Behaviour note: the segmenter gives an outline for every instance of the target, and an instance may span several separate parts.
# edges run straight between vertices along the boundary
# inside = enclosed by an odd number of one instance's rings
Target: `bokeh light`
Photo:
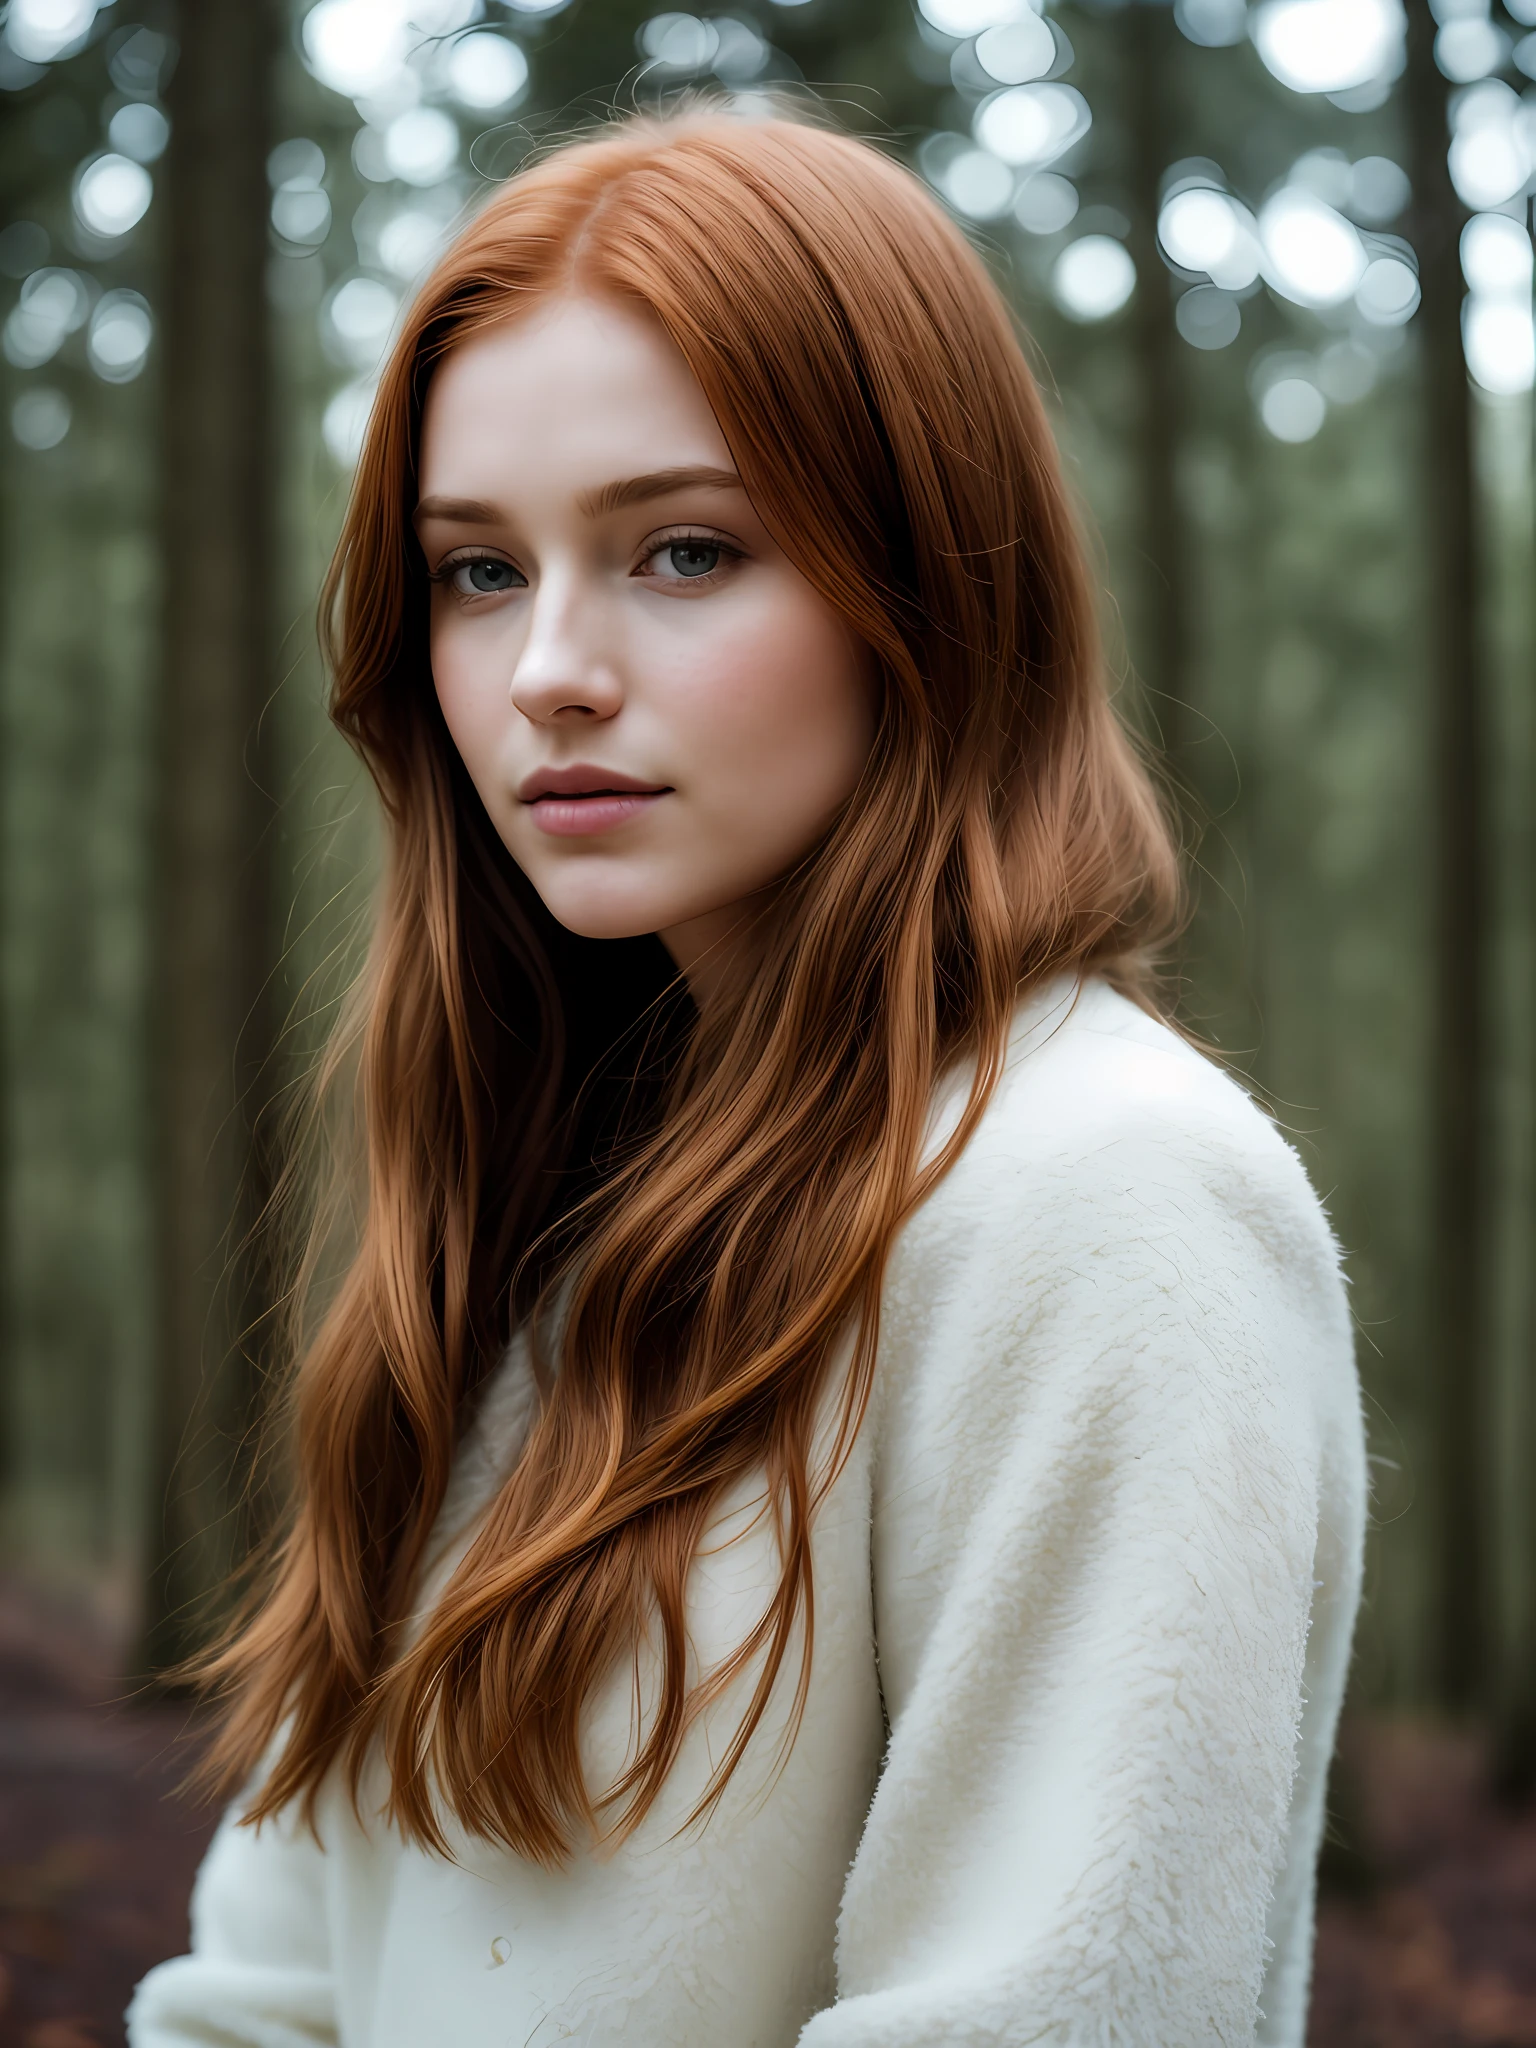
[[[1360,87],[1394,71],[1401,64],[1406,24],[1401,0],[1264,0],[1253,19],[1253,41],[1265,66],[1282,84],[1300,93],[1331,93]]]
[[[527,58],[516,43],[505,37],[482,32],[463,37],[451,47],[445,66],[447,82],[455,98],[465,107],[486,112],[510,107],[526,89],[529,73]]]
[[[1531,292],[1533,268],[1532,240],[1521,222],[1502,214],[1478,214],[1466,223],[1460,239],[1460,258],[1466,283],[1471,290],[1488,296],[1525,297]]]
[[[1025,11],[1019,0],[918,0],[919,11],[933,27],[958,40],[978,36],[990,28],[1014,22]]]
[[[1369,225],[1383,225],[1399,217],[1411,199],[1410,181],[1401,167],[1390,158],[1374,155],[1360,159],[1352,167],[1349,209],[1357,219]]]
[[[1318,147],[1304,152],[1291,167],[1287,181],[1296,188],[1309,192],[1337,211],[1349,211],[1354,195],[1354,181],[1352,165],[1344,150],[1332,147]]]
[[[1014,196],[1015,178],[1013,171],[995,155],[986,149],[971,148],[958,150],[939,171],[936,182],[940,191],[954,208],[969,218],[981,221],[998,218],[1008,210]]]
[[[1247,10],[1243,0],[1175,0],[1174,13],[1176,25],[1187,39],[1201,47],[1225,47],[1241,42],[1247,33]]]
[[[397,210],[381,223],[376,235],[375,246],[378,265],[403,282],[410,282],[420,275],[440,251],[445,239],[445,223],[430,212],[416,206]]]
[[[405,11],[388,0],[321,0],[304,18],[301,34],[306,62],[321,83],[346,96],[364,95],[387,84],[405,61],[408,49]]]
[[[398,91],[414,60],[429,61],[439,40],[476,23],[483,11],[479,0],[320,0],[305,15],[300,34],[306,64],[323,85],[355,100]]]
[[[84,279],[71,269],[47,268],[33,273],[22,284],[19,298],[0,333],[0,347],[9,362],[21,368],[36,368],[52,359],[68,335],[83,326],[90,308],[90,294]]]
[[[398,308],[397,294],[385,283],[372,277],[356,275],[340,283],[328,297],[322,309],[321,326],[322,340],[333,359],[354,370],[374,370],[385,351]]]
[[[744,84],[757,77],[767,68],[772,56],[771,46],[747,23],[734,17],[717,17],[713,23],[718,40],[712,67],[716,76],[727,83]]]
[[[1308,378],[1292,375],[1277,378],[1265,388],[1258,404],[1261,422],[1273,438],[1284,443],[1299,444],[1315,438],[1326,418],[1327,402],[1320,388]]]
[[[978,37],[975,47],[976,60],[987,75],[1004,85],[1017,85],[1041,78],[1054,67],[1057,54],[1056,39],[1049,24],[1036,14],[1026,13],[1018,21],[988,29]]]
[[[393,177],[419,187],[436,184],[455,166],[460,146],[459,129],[451,116],[438,107],[422,106],[408,109],[391,120],[383,134],[383,159]]]
[[[97,0],[12,0],[5,21],[5,37],[12,50],[27,63],[50,63],[65,54],[91,31],[97,12]]]
[[[1463,307],[1463,339],[1468,366],[1477,383],[1492,394],[1510,396],[1530,390],[1536,368],[1536,339],[1533,335],[1531,304],[1533,253],[1530,237],[1523,223],[1501,213],[1476,214],[1464,227],[1460,240],[1460,259],[1470,294]]]
[[[326,240],[331,220],[331,207],[328,195],[318,187],[283,187],[274,194],[271,205],[271,219],[274,230],[285,241],[301,247],[317,247]]]
[[[174,60],[175,46],[170,36],[140,25],[115,35],[108,43],[108,71],[114,85],[125,94],[135,98],[151,98],[163,89]]]
[[[142,164],[154,163],[162,156],[169,140],[170,128],[167,116],[159,107],[144,101],[131,101],[115,110],[108,127],[107,140],[113,150]]]
[[[1261,249],[1251,216],[1224,193],[1199,185],[1173,190],[1160,210],[1158,225],[1159,241],[1173,263],[1185,271],[1209,276],[1213,283],[1227,291],[1245,290],[1260,275]]]
[[[266,172],[273,191],[270,216],[273,228],[282,241],[300,248],[318,247],[327,237],[331,220],[331,202],[322,185],[327,169],[325,155],[317,143],[300,136],[279,144],[269,155]]]
[[[310,69],[321,82],[340,94],[361,94],[386,81],[404,58],[403,40],[395,31],[393,23],[382,33],[376,14],[371,22],[369,0],[322,0],[305,18],[302,29],[303,50]]]
[[[1435,61],[1442,74],[1453,83],[1463,84],[1485,78],[1500,69],[1510,56],[1510,38],[1485,17],[1471,15],[1448,20],[1437,32],[1434,47]]]
[[[1005,88],[983,100],[973,119],[973,132],[978,143],[1004,162],[1017,166],[1040,166],[1052,162],[1089,130],[1092,116],[1085,98],[1074,88],[1058,82]]]
[[[1126,247],[1112,236],[1091,233],[1074,240],[1059,256],[1051,274],[1054,298],[1062,311],[1075,321],[1092,324],[1110,317],[1125,307],[1136,286],[1135,265]]]
[[[1258,218],[1266,281],[1282,296],[1299,305],[1321,308],[1339,304],[1353,296],[1367,269],[1366,250],[1356,230],[1342,215],[1308,191],[1288,183],[1263,206]]]
[[[132,290],[114,290],[103,295],[91,314],[87,340],[88,361],[97,376],[108,383],[126,383],[139,375],[145,364],[153,337],[153,318],[146,299]]]
[[[107,152],[87,161],[77,174],[72,198],[77,216],[90,232],[104,239],[118,239],[130,231],[147,212],[154,192],[149,172],[135,160],[116,152]]]
[[[1489,79],[1469,87],[1453,99],[1451,106],[1452,137],[1448,154],[1451,177],[1459,197],[1473,211],[1499,207],[1521,192],[1533,167],[1522,105],[1512,88],[1500,80]]]
[[[1176,193],[1162,208],[1158,223],[1159,239],[1172,260],[1183,268],[1202,272],[1227,257],[1237,238],[1237,224],[1224,195],[1208,188],[1197,188]]]
[[[354,466],[361,452],[376,389],[373,381],[362,379],[347,385],[335,393],[327,405],[322,420],[322,436],[329,452],[340,467],[347,470]]]
[[[1421,293],[1417,274],[1409,262],[1397,255],[1385,255],[1372,259],[1363,273],[1355,293],[1355,304],[1362,317],[1372,325],[1384,328],[1400,326],[1410,319],[1419,306]]]
[[[1536,369],[1536,341],[1530,304],[1501,298],[1487,298],[1474,294],[1463,305],[1463,340],[1468,366],[1476,382],[1491,394],[1513,396],[1531,390]]]
[[[687,13],[669,12],[650,18],[638,30],[636,40],[638,52],[655,66],[681,74],[695,73],[711,67],[719,47],[719,32],[712,23]]]
[[[352,159],[359,176],[371,183],[392,183],[394,175],[385,157],[383,137],[379,130],[365,123],[356,130],[352,146]]]
[[[1057,173],[1046,171],[1027,177],[1020,186],[1013,205],[1014,218],[1027,232],[1038,235],[1055,234],[1068,225],[1078,212],[1080,196],[1071,181]]]
[[[38,386],[22,392],[14,402],[11,411],[11,428],[15,440],[26,449],[41,452],[57,446],[67,435],[71,423],[72,409],[64,393],[52,387]]]
[[[1231,345],[1241,333],[1241,313],[1239,303],[1233,295],[1212,285],[1199,285],[1181,294],[1175,309],[1176,324],[1182,337],[1195,348],[1205,351],[1216,351]]]
[[[298,189],[319,187],[326,173],[327,166],[324,152],[316,142],[306,137],[294,137],[279,144],[270,152],[267,162],[268,182],[274,190],[286,188]]]

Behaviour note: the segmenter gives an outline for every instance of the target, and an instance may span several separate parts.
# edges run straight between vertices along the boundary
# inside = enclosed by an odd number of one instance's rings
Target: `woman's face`
[[[698,992],[753,899],[816,844],[853,790],[871,747],[875,705],[868,658],[850,630],[776,545],[749,502],[711,409],[681,354],[652,315],[606,299],[560,298],[455,348],[434,375],[426,404],[416,524],[432,583],[430,658],[446,726],[505,845],[559,922],[591,938],[658,933]]]

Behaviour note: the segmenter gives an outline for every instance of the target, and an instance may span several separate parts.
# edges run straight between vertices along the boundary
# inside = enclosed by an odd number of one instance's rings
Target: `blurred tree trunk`
[[[241,1444],[253,1411],[263,1306],[245,1239],[264,1196],[256,1132],[267,1056],[274,925],[268,884],[273,808],[262,771],[261,718],[273,686],[269,608],[275,554],[265,179],[279,0],[184,0],[177,20],[181,56],[167,97],[173,132],[166,167],[166,301],[163,311],[163,667],[159,717],[154,1046],[159,1315],[157,1453],[160,1544],[148,1592],[145,1639],[150,1668],[164,1668],[196,1645],[208,1603],[242,1553]]]
[[[1192,736],[1188,535],[1178,485],[1178,456],[1184,416],[1182,367],[1169,274],[1160,254],[1157,233],[1162,178],[1175,154],[1178,113],[1174,98],[1179,39],[1171,8],[1161,0],[1136,0],[1124,13],[1124,63],[1121,94],[1131,145],[1132,226],[1129,246],[1138,274],[1131,333],[1140,394],[1137,440],[1141,629],[1132,661],[1149,694],[1166,759],[1183,793],[1190,783]]]
[[[6,1501],[17,1475],[12,1404],[18,1377],[18,1335],[16,1305],[16,1155],[14,1121],[17,1082],[14,1021],[9,973],[0,972],[0,1384],[7,1396],[0,1404],[0,1502]],[[10,691],[0,670],[0,970],[12,960],[12,864],[14,843],[11,830],[9,775],[16,756]],[[0,623],[8,616],[15,551],[10,525],[10,497],[0,493]]]
[[[1486,682],[1478,642],[1478,519],[1471,394],[1462,343],[1459,235],[1466,216],[1447,172],[1447,87],[1432,57],[1435,26],[1428,0],[1410,0],[1406,90],[1422,296],[1419,334],[1422,357],[1425,550],[1434,850],[1434,976],[1430,1169],[1431,1289],[1428,1358],[1436,1536],[1435,1615],[1439,1691],[1446,1706],[1465,1711],[1488,1703],[1491,1679],[1491,1492],[1488,1401],[1491,1382],[1488,1251],[1491,1243],[1486,1083],[1491,1061],[1488,1008],[1489,867],[1482,826],[1485,777]]]
[[[1494,1762],[1495,1789],[1507,1802],[1525,1805],[1536,1795],[1536,1560],[1530,1555],[1536,1526],[1527,1488],[1512,1517],[1514,1526],[1505,1541],[1524,1548],[1510,1575],[1518,1598],[1507,1670],[1503,1674],[1497,1704]],[[1532,1264],[1521,1292],[1516,1357],[1523,1370],[1523,1408],[1519,1417],[1521,1448],[1533,1442],[1532,1424],[1536,1421],[1536,1288],[1532,1284]],[[1527,467],[1534,501],[1536,497],[1536,397],[1533,393]],[[1526,228],[1536,235],[1536,199],[1527,206]],[[1532,1217],[1529,1192],[1522,1221],[1528,1233]],[[1528,745],[1522,766],[1528,785],[1532,761]],[[1533,813],[1528,811],[1523,830],[1529,834]],[[1516,846],[1522,843],[1517,826]]]

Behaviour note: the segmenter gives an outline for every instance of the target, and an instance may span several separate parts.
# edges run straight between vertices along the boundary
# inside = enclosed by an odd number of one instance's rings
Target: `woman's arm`
[[[199,1872],[192,1898],[192,1952],[154,1968],[138,1986],[127,2016],[130,2048],[311,2048],[339,2041],[330,1963],[322,1849],[311,1832],[287,1815],[256,1830],[237,1825],[238,1803],[222,1821]]]
[[[1184,2048],[1303,2040],[1312,1886],[1323,1787],[1357,1595],[1365,1472],[1350,1334],[1332,1243],[1297,1162],[1244,1097],[1190,1054],[1133,1058],[1110,1078],[1082,1129],[1041,1101],[1017,1147],[995,1131],[965,1154],[941,1218],[900,1257],[888,1294],[893,1344],[882,1355],[873,1553],[879,1657],[891,1728],[886,1765],[844,1896],[839,1933],[839,2002],[807,2025],[801,2048],[972,2048],[987,2043]],[[1164,1061],[1159,1088],[1143,1087],[1145,1058]]]

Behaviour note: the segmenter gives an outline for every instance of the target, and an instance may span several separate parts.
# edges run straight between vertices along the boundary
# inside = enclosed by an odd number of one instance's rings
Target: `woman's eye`
[[[698,578],[712,573],[720,564],[724,551],[721,544],[702,539],[684,539],[667,543],[650,558],[651,571],[665,580],[684,580]]]
[[[478,558],[460,562],[452,567],[451,579],[454,588],[461,596],[497,594],[522,585],[525,579],[509,562],[492,558]]]

